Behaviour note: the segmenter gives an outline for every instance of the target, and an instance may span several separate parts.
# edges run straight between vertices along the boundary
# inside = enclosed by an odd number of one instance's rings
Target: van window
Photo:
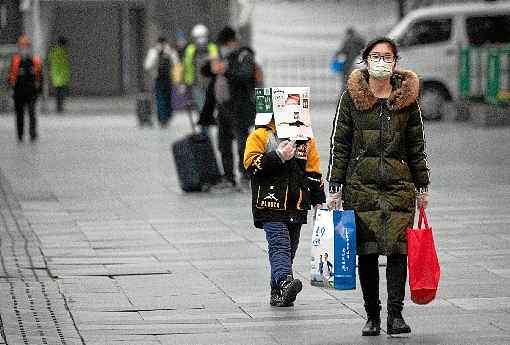
[[[466,18],[466,30],[469,44],[478,46],[487,43],[510,43],[510,15],[495,15],[493,16],[474,16]]]
[[[407,47],[449,41],[451,36],[452,28],[452,18],[438,18],[434,19],[427,19],[418,21],[412,24],[407,32],[398,43],[402,47]]]

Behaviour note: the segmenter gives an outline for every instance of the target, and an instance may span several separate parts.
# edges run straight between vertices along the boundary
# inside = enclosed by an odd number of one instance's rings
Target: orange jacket
[[[22,58],[20,54],[14,54],[12,58],[9,76],[8,83],[14,87],[17,81]],[[33,64],[34,68],[36,81],[39,82],[42,80],[42,61],[39,56],[35,55],[32,59]]]

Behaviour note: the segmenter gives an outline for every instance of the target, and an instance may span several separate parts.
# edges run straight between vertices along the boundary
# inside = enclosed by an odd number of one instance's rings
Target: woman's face
[[[396,58],[394,54],[390,44],[382,42],[375,45],[370,52],[367,58],[367,62],[369,71],[374,71],[383,69],[385,70],[389,70],[392,72],[388,75],[380,74],[381,77],[384,76],[386,77],[377,79],[384,79],[388,78],[393,72],[395,68],[396,62]]]

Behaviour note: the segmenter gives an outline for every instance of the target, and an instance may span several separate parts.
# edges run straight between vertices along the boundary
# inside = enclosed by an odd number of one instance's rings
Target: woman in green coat
[[[410,333],[411,329],[404,321],[402,313],[407,275],[407,249],[406,228],[414,223],[415,207],[427,207],[428,201],[429,170],[427,165],[421,112],[417,100],[419,93],[419,80],[414,72],[395,69],[398,56],[397,46],[390,38],[379,38],[369,43],[361,55],[367,68],[352,71],[337,107],[331,139],[330,161],[328,175],[330,191],[329,207],[338,207],[342,202],[345,209],[354,209],[356,214],[358,262],[359,276],[368,320],[361,333],[366,336],[380,334],[380,311],[378,255],[387,255],[386,273],[388,294],[388,309],[387,328],[388,334]]]

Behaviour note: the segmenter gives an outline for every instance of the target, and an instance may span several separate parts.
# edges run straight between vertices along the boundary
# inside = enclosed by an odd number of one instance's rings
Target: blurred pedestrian
[[[56,105],[56,109],[57,113],[62,113],[64,109],[64,99],[68,91],[71,75],[71,68],[67,50],[67,39],[61,36],[57,39],[57,44],[50,48],[48,56],[49,61],[52,85],[55,91]]]
[[[27,35],[23,34],[18,39],[17,44],[18,52],[13,55],[11,62],[8,83],[13,90],[16,119],[17,137],[19,142],[23,141],[24,127],[24,116],[25,108],[27,108],[29,116],[29,133],[31,141],[35,141],[38,138],[36,112],[36,104],[37,96],[42,92],[42,61],[40,57],[33,54],[31,40]]]
[[[412,332],[402,315],[407,275],[407,249],[406,228],[414,223],[415,208],[428,207],[429,169],[427,165],[422,117],[417,98],[419,94],[419,79],[413,71],[397,70],[398,50],[394,41],[383,37],[371,41],[361,53],[366,69],[355,69],[349,77],[346,89],[341,96],[338,105],[331,137],[330,161],[328,175],[330,197],[328,203],[329,208],[337,208],[343,204],[343,209],[354,209],[356,213],[356,226],[359,275],[368,320],[362,331],[363,336],[371,336],[380,334],[380,313],[378,256],[383,255],[387,256],[386,274],[388,295],[387,308],[388,312],[387,325],[388,335]]]
[[[174,48],[172,48],[164,36],[159,37],[155,46],[149,49],[144,64],[144,69],[150,73],[155,82],[154,85],[158,116],[158,121],[161,127],[163,128],[167,126],[172,114],[172,80],[175,69],[179,69],[180,63],[178,54]]]
[[[175,35],[176,43],[176,49],[178,53],[180,60],[182,61],[184,57],[184,53],[185,49],[188,44],[188,41],[186,35],[183,31],[177,31]]]
[[[300,280],[294,278],[292,266],[299,243],[301,225],[307,223],[307,214],[311,206],[321,207],[325,200],[320,165],[320,160],[315,139],[297,142],[279,138],[276,131],[274,117],[270,122],[256,129],[248,136],[244,157],[244,165],[251,179],[252,199],[252,210],[255,227],[264,229],[268,246],[268,252],[271,269],[271,284],[270,305],[280,307],[292,306],[297,294],[302,290],[302,284]]]
[[[338,59],[344,59],[343,68],[343,77],[344,81],[343,85],[345,86],[349,75],[351,71],[356,58],[361,52],[365,45],[365,41],[357,31],[352,27],[350,27],[346,30],[342,46],[335,53],[335,57]]]
[[[209,31],[205,25],[201,24],[197,24],[193,28],[191,33],[192,41],[186,48],[184,52],[184,80],[185,84],[191,91],[192,97],[198,111],[202,109],[204,105],[206,97],[206,92],[209,82],[208,78],[199,72],[207,62],[218,58],[218,48],[214,42],[209,41]]]
[[[236,181],[234,167],[233,141],[236,140],[238,156],[238,169],[241,179],[241,184],[246,187],[248,183],[248,177],[243,165],[243,157],[245,150],[246,140],[248,136],[250,127],[254,125],[255,115],[255,97],[254,93],[255,83],[255,61],[253,49],[246,47],[241,47],[237,34],[231,27],[227,26],[219,32],[217,41],[220,47],[220,59],[212,60],[211,65],[212,73],[216,75],[214,86],[214,95],[218,112],[217,118],[218,126],[218,142],[224,173],[223,182],[213,188],[218,189],[225,187],[236,187]]]

